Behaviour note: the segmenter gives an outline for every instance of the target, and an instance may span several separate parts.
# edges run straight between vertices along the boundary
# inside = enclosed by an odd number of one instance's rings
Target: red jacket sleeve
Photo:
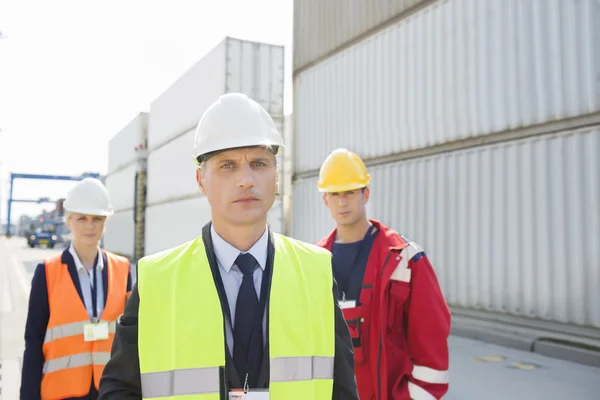
[[[409,300],[406,305],[407,309],[407,323],[406,330],[408,349],[414,365],[412,373],[409,379],[408,387],[412,400],[428,400],[441,399],[448,391],[448,379],[449,357],[448,338],[450,333],[451,315],[433,268],[423,250],[413,243],[406,248],[411,280],[411,292]]]

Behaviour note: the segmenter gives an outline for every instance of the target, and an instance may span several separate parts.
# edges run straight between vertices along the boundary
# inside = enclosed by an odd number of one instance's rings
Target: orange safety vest
[[[41,394],[42,400],[53,400],[74,397],[83,397],[89,393],[93,376],[95,388],[99,388],[99,383],[105,364],[109,360],[117,319],[124,311],[125,304],[131,293],[126,291],[129,273],[129,261],[125,258],[105,251],[107,261],[108,293],[105,308],[99,320],[108,322],[109,336],[108,340],[84,341],[83,326],[90,322],[85,306],[79,296],[66,264],[61,263],[61,254],[45,260],[45,264],[50,315],[43,347],[44,361]]]

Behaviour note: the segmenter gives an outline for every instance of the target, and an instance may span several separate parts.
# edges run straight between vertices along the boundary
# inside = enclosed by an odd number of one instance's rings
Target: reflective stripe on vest
[[[219,384],[219,367],[210,367],[208,368],[197,368],[149,373],[142,374],[142,385],[145,397],[158,397],[181,396],[192,394],[218,394],[220,389]],[[290,382],[317,379],[333,379],[333,357],[289,357],[285,358],[272,359],[270,366],[273,370],[271,377],[271,382]],[[147,391],[150,396],[145,396]]]
[[[202,237],[174,249],[141,259],[138,264],[138,286],[140,298],[138,341],[143,399],[172,398],[193,395],[196,400],[212,399],[218,400],[220,395],[220,367],[225,365],[225,342],[221,306],[206,255]],[[274,234],[275,253],[269,310],[270,399],[298,400],[331,398],[333,388],[334,348],[335,343],[333,282],[330,253],[326,250],[279,235]],[[190,318],[190,310],[194,310],[194,316]]]
[[[110,352],[95,352],[91,353],[87,352],[73,355],[56,358],[44,363],[43,368],[43,373],[45,374],[55,372],[64,369],[88,366],[97,365],[105,365],[110,358]]]
[[[45,336],[44,343],[63,338],[82,334],[84,325],[90,322],[88,319],[84,321],[71,323],[55,326],[47,330]],[[114,334],[116,329],[116,321],[108,321],[108,328],[109,334]]]

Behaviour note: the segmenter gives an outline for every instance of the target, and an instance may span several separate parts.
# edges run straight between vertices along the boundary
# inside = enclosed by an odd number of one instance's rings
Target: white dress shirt
[[[93,319],[92,291],[93,281],[93,273],[94,269],[88,271],[88,269],[83,265],[72,244],[68,250],[73,257],[77,271],[83,296],[85,307],[89,317]],[[97,319],[99,319],[104,309],[103,271],[104,267],[102,252],[98,248],[98,261],[96,267],[96,282],[97,286],[96,291],[96,300]]]
[[[231,324],[226,324],[226,338],[228,347],[233,357],[233,346],[234,342],[232,326],[235,326],[235,312],[238,294],[243,278],[243,274],[235,263],[236,259],[240,253],[246,253],[239,250],[227,242],[215,232],[213,225],[211,229],[212,242],[214,250],[229,306],[232,321]],[[266,267],[268,247],[268,226],[260,239],[247,251],[256,259],[261,268],[256,268],[253,275],[256,292],[260,296],[263,274]],[[263,343],[266,343],[266,310],[263,317]]]

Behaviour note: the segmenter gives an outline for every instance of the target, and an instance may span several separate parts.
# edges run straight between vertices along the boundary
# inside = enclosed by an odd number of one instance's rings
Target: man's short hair
[[[208,160],[212,157],[222,152],[235,149],[236,148],[229,148],[208,153],[197,157],[196,160],[200,169],[204,169]],[[267,145],[263,145],[259,146],[255,146],[239,147],[241,148],[245,148],[260,147],[265,149],[272,153],[276,156],[279,150],[279,146]],[[275,162],[277,166],[277,158],[275,157]]]

